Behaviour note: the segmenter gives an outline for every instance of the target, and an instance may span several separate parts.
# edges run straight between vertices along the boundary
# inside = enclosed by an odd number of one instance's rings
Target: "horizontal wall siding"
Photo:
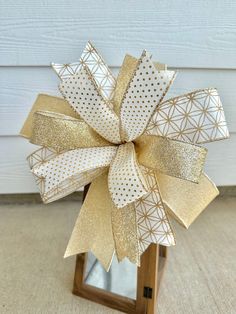
[[[38,93],[45,93],[53,95],[59,95],[57,87],[59,81],[53,70],[49,66],[51,61],[58,62],[67,62],[77,61],[88,39],[92,40],[112,68],[113,72],[117,75],[125,53],[129,53],[138,57],[144,48],[153,53],[153,59],[167,64],[178,71],[178,76],[167,97],[185,93],[199,88],[216,87],[220,93],[231,135],[229,140],[208,144],[209,151],[206,166],[206,172],[219,185],[236,185],[236,179],[236,69],[236,2],[231,0],[193,0],[147,1],[83,0],[32,0],[0,0],[0,148],[0,193],[29,193],[37,190],[25,159],[36,147],[17,135]]]
[[[36,150],[36,146],[29,143],[24,139],[19,137],[2,137],[1,135],[0,140],[1,149],[0,152],[0,178],[1,176],[0,185],[0,194],[17,193],[29,193],[38,192],[37,187],[34,180],[27,163],[26,158],[31,153]]]
[[[17,1],[13,0],[0,0],[1,7],[0,14],[0,65],[48,65],[52,61],[63,62],[77,60],[85,42],[89,39],[94,40],[98,48],[102,50],[109,64],[115,66],[119,66],[126,51],[138,56],[144,48],[150,50],[155,58],[163,61],[171,66],[186,67],[236,68],[236,2],[231,0],[171,0],[167,1],[115,0],[38,0],[34,1],[30,0]]]

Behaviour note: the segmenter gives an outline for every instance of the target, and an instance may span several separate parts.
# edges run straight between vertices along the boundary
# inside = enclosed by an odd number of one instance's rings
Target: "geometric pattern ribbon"
[[[83,65],[86,65],[90,73],[93,77],[96,83],[97,89],[102,95],[105,99],[109,99],[113,96],[114,89],[116,82],[115,78],[107,65],[100,54],[98,53],[96,49],[89,40],[81,56],[79,61],[69,64],[60,64],[52,63],[53,68],[62,81],[64,81],[69,78],[73,75],[79,72]]]
[[[163,245],[168,246],[175,245],[175,240],[173,232],[167,214],[166,214],[162,199],[159,191],[158,182],[154,171],[149,169],[145,167],[141,167],[142,171],[146,178],[148,186],[150,192],[149,192],[134,203],[136,211],[137,220],[138,228],[138,233],[140,249],[140,253],[143,253],[148,247],[152,243],[160,243]]]
[[[155,114],[153,115],[145,132],[146,134],[162,136],[182,141],[195,143],[197,144],[210,142],[222,139],[228,138],[229,134],[221,101],[217,90],[213,88],[208,88],[210,89],[199,90],[164,101],[156,110]]]
[[[204,89],[163,101],[165,95],[175,78],[175,72],[167,70],[165,65],[154,63],[146,50],[138,60],[127,55],[116,80],[102,58],[93,45],[89,42],[78,62],[63,65],[53,64],[54,69],[62,81],[59,88],[65,100],[51,96],[39,95],[23,127],[21,134],[29,139],[33,144],[44,145],[29,157],[31,170],[36,179],[43,201],[47,203],[60,198],[91,182],[90,188],[80,213],[66,251],[67,256],[91,250],[107,270],[110,266],[114,251],[120,261],[125,257],[139,266],[140,256],[152,242],[167,246],[175,244],[175,238],[169,221],[168,214],[187,228],[218,193],[217,188],[202,171],[206,155],[206,149],[195,145],[225,138],[229,136],[219,95],[215,89]]]

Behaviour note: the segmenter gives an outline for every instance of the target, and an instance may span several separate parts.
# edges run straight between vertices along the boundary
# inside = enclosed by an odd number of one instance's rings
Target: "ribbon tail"
[[[136,210],[132,203],[122,208],[118,208],[113,205],[112,208],[112,226],[115,244],[116,253],[118,261],[122,261],[126,257],[133,263],[139,266],[140,264],[140,258],[139,243],[137,231]]]
[[[156,173],[158,184],[160,188],[160,192],[166,207],[170,215],[174,218],[182,225],[187,229],[197,217],[208,205],[219,193],[217,188],[214,183],[210,180],[206,174],[202,173],[200,180],[198,184],[192,183],[192,182],[169,176],[163,174],[158,172]]]
[[[149,192],[134,203],[135,208],[137,217],[138,231],[140,251],[141,254],[146,250],[151,243],[156,243],[165,246],[170,246],[175,245],[175,239],[174,234],[166,213],[159,190],[157,180],[154,171],[147,168],[143,166],[141,166],[142,171],[145,176],[150,192]]]
[[[93,253],[107,271],[109,270],[114,253],[114,244],[111,219],[111,209],[113,205],[109,194],[107,182],[107,174],[103,174],[97,178],[92,182],[80,212],[74,228],[65,253],[65,257],[90,251]]]

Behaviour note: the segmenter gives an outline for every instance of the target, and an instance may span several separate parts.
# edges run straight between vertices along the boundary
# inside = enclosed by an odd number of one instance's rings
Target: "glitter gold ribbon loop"
[[[86,123],[82,120],[77,119],[72,117],[57,113],[46,111],[38,111],[34,113],[34,118],[32,128],[32,132],[30,140],[31,143],[47,147],[53,148],[57,150],[72,150],[77,148],[110,146],[111,144],[104,139],[98,134]]]
[[[202,170],[204,164],[207,151],[206,149],[195,145],[157,136],[153,136],[143,135],[135,141],[136,149],[139,163],[149,168],[153,169],[158,170],[168,175],[198,183]]]
[[[152,242],[167,246],[175,244],[175,238],[166,211],[187,228],[218,193],[216,187],[202,171],[206,155],[206,149],[193,145],[225,138],[229,136],[219,95],[215,89],[200,90],[164,101],[164,97],[175,77],[175,71],[167,71],[166,66],[153,63],[148,53],[144,51],[139,61],[131,56],[126,56],[116,81],[108,67],[93,45],[89,42],[78,62],[62,65],[53,63],[53,67],[61,79],[60,90],[66,100],[46,95],[39,95],[21,131],[21,135],[30,139],[32,143],[45,146],[29,156],[29,163],[38,184],[43,201],[47,203],[60,198],[91,182],[90,188],[81,210],[66,251],[65,257],[91,250],[108,271],[115,250],[119,261],[126,257],[138,266],[140,256]]]
[[[44,94],[39,94],[36,99],[32,108],[26,120],[25,121],[23,126],[20,132],[20,135],[27,138],[31,138],[33,121],[34,119],[34,113],[38,111],[48,111],[56,113],[60,113],[77,119],[81,119],[79,115],[73,108],[69,106],[69,103],[65,100],[61,98]]]

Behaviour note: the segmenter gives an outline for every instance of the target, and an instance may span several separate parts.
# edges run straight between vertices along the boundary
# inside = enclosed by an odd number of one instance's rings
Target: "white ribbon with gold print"
[[[47,145],[30,156],[30,165],[40,187],[43,200],[49,202],[69,194],[81,186],[93,181],[90,191],[82,208],[67,249],[66,256],[85,252],[91,249],[108,270],[115,249],[119,260],[126,257],[138,265],[140,256],[151,242],[166,245],[174,245],[175,241],[172,229],[168,220],[167,211],[182,224],[187,227],[218,193],[216,187],[202,172],[206,149],[193,145],[225,138],[229,136],[221,103],[217,91],[213,89],[192,92],[163,102],[164,97],[175,78],[175,71],[159,70],[158,65],[153,63],[148,53],[145,50],[139,60],[126,55],[117,83],[108,67],[93,45],[89,41],[79,62],[65,65],[52,64],[62,81],[59,88],[65,99],[83,121],[77,122],[75,117],[71,118],[62,115],[53,108],[54,113],[40,112],[40,106],[37,106],[38,111],[35,115],[35,122],[30,121],[35,129],[28,135],[33,143]],[[104,222],[107,226],[107,243],[102,244]],[[75,137],[68,135],[72,131],[79,136],[82,129],[81,140],[77,141]],[[162,151],[158,153],[152,147],[156,142]],[[59,128],[53,139],[52,126]],[[184,199],[188,198],[187,192],[195,196],[184,203]],[[94,223],[94,230],[85,235],[87,227],[92,228]],[[210,192],[204,199],[204,191],[207,187]],[[101,211],[102,218],[96,210],[95,204]],[[186,213],[186,203],[192,212]],[[24,126],[24,136],[27,136],[27,128]],[[93,144],[89,147],[88,135]],[[199,195],[203,200],[197,202]],[[182,165],[184,159],[189,162]],[[89,133],[89,127],[94,131]],[[99,199],[94,199],[95,193]]]

